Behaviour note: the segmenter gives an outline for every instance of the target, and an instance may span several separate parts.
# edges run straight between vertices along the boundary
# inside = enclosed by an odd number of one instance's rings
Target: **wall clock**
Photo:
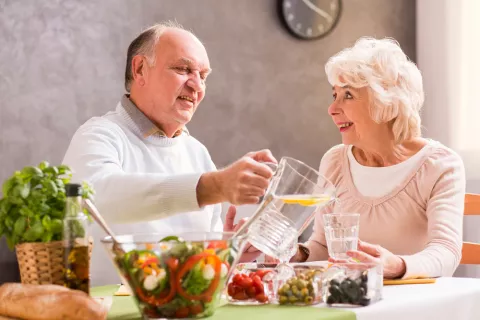
[[[341,9],[341,0],[278,0],[278,12],[283,23],[289,32],[296,37],[300,39],[311,40],[321,38],[330,32],[335,26],[339,18]]]

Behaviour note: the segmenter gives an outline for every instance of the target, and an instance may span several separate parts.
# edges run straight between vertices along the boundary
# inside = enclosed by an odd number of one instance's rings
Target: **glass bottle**
[[[65,184],[66,199],[65,216],[63,226],[64,260],[64,286],[71,289],[80,290],[88,294],[90,282],[89,249],[89,241],[87,233],[88,219],[82,209],[82,188],[80,184]]]

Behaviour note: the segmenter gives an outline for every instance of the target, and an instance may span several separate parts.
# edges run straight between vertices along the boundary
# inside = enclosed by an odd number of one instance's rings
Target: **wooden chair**
[[[462,253],[462,258],[460,264],[480,264],[480,244],[476,243],[467,242],[463,242]],[[464,215],[480,215],[480,194],[466,194],[465,199],[465,204]]]

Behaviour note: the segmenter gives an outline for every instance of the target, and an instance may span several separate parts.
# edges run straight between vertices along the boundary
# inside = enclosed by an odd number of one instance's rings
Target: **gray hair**
[[[131,86],[133,80],[132,63],[133,58],[137,55],[142,55],[146,56],[149,66],[154,66],[156,58],[155,53],[155,49],[159,41],[162,34],[169,29],[178,29],[187,31],[191,33],[191,31],[186,30],[183,26],[175,21],[167,21],[151,26],[145,30],[132,41],[128,48],[125,75],[125,88],[127,92],[130,92]]]

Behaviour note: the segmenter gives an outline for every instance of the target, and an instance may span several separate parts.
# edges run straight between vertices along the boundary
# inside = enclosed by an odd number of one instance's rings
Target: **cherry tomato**
[[[241,290],[243,290],[242,288],[238,287],[235,283],[231,282],[228,286],[228,294],[231,296],[235,295],[235,294]]]
[[[202,304],[195,304],[190,306],[190,314],[192,315],[196,315],[204,311],[203,310]]]
[[[271,270],[267,270],[264,269],[256,271],[256,275],[258,275],[263,281],[264,276],[269,273],[271,272]]]
[[[257,291],[257,293],[263,293],[264,291],[264,286],[262,281],[259,276],[254,276],[252,282],[253,280],[253,286]]]
[[[246,289],[246,294],[247,292],[248,297],[253,298],[255,297],[257,293],[255,287],[251,286],[253,287],[248,287],[250,288]]]
[[[268,299],[265,295],[264,293],[259,293],[261,294],[257,294],[255,297],[256,300],[263,303],[268,301]]]
[[[245,277],[246,278],[242,278],[238,283],[239,286],[243,288],[247,288],[252,286],[253,284],[253,280],[251,278]]]
[[[236,293],[233,297],[233,299],[238,300],[247,300],[248,298],[247,294],[243,290],[241,291]]]
[[[187,307],[181,307],[176,310],[175,315],[176,318],[185,318],[189,316],[190,312],[189,308]]]
[[[239,281],[243,278],[243,274],[237,274],[233,277],[232,281],[235,283],[239,283]]]

